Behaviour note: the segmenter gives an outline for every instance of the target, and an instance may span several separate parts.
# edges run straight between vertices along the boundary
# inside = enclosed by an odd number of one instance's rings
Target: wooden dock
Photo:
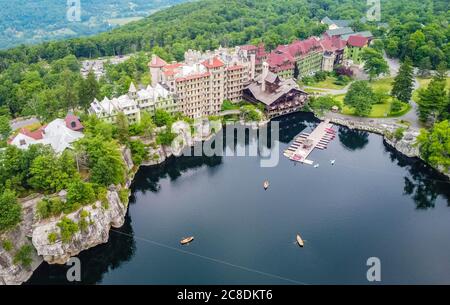
[[[333,140],[336,136],[336,132],[333,128],[333,125],[327,120],[322,122],[316,127],[312,133],[301,133],[296,137],[291,145],[284,153],[285,156],[294,161],[311,165],[315,162],[307,159],[309,155],[315,148],[322,149],[326,149],[329,142]]]

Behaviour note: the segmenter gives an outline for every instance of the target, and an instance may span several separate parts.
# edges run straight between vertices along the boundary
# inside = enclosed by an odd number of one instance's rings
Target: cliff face
[[[408,157],[420,157],[420,153],[419,148],[417,145],[415,145],[417,137],[420,133],[417,131],[406,131],[404,134],[403,138],[399,140],[394,139],[390,139],[386,136],[385,139],[386,143],[393,147],[398,151],[404,155]]]
[[[53,264],[64,264],[72,257],[85,250],[108,241],[110,228],[117,228],[123,225],[127,209],[127,203],[121,202],[119,194],[121,186],[112,186],[107,190],[106,205],[99,201],[84,207],[66,216],[78,224],[81,219],[81,210],[88,214],[84,219],[88,225],[85,230],[76,232],[70,242],[65,243],[59,238],[52,244],[47,236],[52,232],[59,233],[60,229],[57,225],[61,220],[62,216],[40,221],[36,215],[36,206],[45,196],[37,194],[20,200],[22,207],[22,221],[16,228],[0,235],[0,284],[15,285],[21,284],[29,279],[36,268],[44,261]],[[31,266],[25,267],[13,260],[17,252],[23,245],[30,245],[33,249]],[[129,149],[123,149],[122,154],[127,169],[130,173],[134,166]],[[3,247],[3,241],[10,241],[13,248],[8,250]],[[124,187],[129,187],[132,178],[130,174]],[[60,192],[59,196],[63,198],[66,192]]]
[[[51,264],[63,264],[67,262],[71,256],[76,256],[82,251],[103,243],[108,242],[110,228],[113,227],[117,228],[122,226],[127,209],[127,205],[121,202],[116,187],[111,187],[107,193],[107,199],[108,203],[107,207],[103,206],[101,202],[97,202],[92,205],[87,206],[73,213],[65,216],[78,224],[81,219],[81,210],[87,212],[88,216],[84,219],[88,224],[86,230],[79,230],[72,238],[70,242],[65,243],[59,238],[53,243],[50,242],[48,237],[51,232],[59,232],[60,230],[57,225],[60,219],[55,219],[41,223],[36,224],[32,234],[32,242],[37,251],[38,255],[42,256],[43,260]]]
[[[5,233],[0,236],[0,263],[0,284],[15,285],[20,284],[30,278],[34,270],[41,264],[42,260],[34,251],[31,256],[32,261],[30,266],[27,267],[23,266],[19,263],[14,262],[14,257],[21,247],[32,244],[29,239],[32,235],[32,228],[35,220],[34,215],[34,210],[36,205],[42,198],[42,196],[34,196],[23,199],[20,203],[23,207],[22,222],[16,228]],[[10,250],[3,247],[4,243],[9,241],[12,246]]]

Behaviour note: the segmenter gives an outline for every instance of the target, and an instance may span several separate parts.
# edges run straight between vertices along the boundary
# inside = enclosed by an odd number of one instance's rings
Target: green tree
[[[382,74],[389,74],[389,67],[386,61],[383,57],[382,53],[375,49],[371,48],[365,48],[362,54],[362,58],[364,62],[364,68],[365,72],[369,75],[370,80]]]
[[[167,126],[171,125],[171,124],[173,121],[173,119],[171,115],[167,112],[161,109],[157,109],[155,112],[154,118],[154,122],[158,127]]]
[[[69,243],[72,239],[75,234],[79,231],[79,228],[77,224],[72,220],[66,217],[63,217],[60,222],[57,223],[58,228],[59,226],[60,231],[61,239],[63,243]]]
[[[141,114],[141,119],[140,124],[142,128],[143,132],[143,135],[146,137],[150,137],[153,133],[155,129],[155,125],[150,114],[148,112],[144,111]]]
[[[418,72],[421,77],[426,77],[430,75],[430,71],[432,68],[431,61],[429,57],[425,57],[421,59],[418,66],[419,70],[419,72]]]
[[[0,196],[0,231],[6,230],[14,227],[20,222],[21,218],[21,208],[18,203],[15,193],[11,190],[5,189]]]
[[[38,156],[33,161],[30,168],[30,177],[28,181],[31,186],[38,191],[51,192],[59,191],[67,187],[68,183],[74,178],[78,177],[75,161],[72,154],[66,150],[59,158],[53,153]]]
[[[441,167],[447,172],[449,172],[450,166],[450,125],[448,119],[436,124],[430,130],[422,129],[420,134],[417,139],[417,142],[419,145],[421,155],[427,162],[436,167]]]
[[[9,122],[9,118],[6,116],[2,115],[1,117],[0,115],[0,139],[7,139],[11,133],[12,130],[11,129]]]
[[[80,80],[79,90],[78,95],[80,102],[80,106],[82,106],[86,110],[89,106],[98,95],[100,90],[99,85],[94,74],[92,70],[88,73],[86,80]]]
[[[400,67],[399,72],[396,77],[395,77],[391,94],[399,100],[408,104],[412,95],[414,79],[413,72],[412,61],[408,58],[406,58]]]
[[[128,120],[124,113],[120,111],[116,117],[116,128],[117,126],[116,132],[117,138],[119,142],[123,144],[127,143],[127,142],[129,138],[129,129]]]
[[[434,123],[435,122],[444,115],[447,110],[448,104],[448,97],[444,87],[446,86],[445,82],[435,77],[431,81],[427,88],[419,90],[419,99],[418,103],[419,107],[419,117],[421,121]]]
[[[31,266],[32,262],[33,247],[29,244],[26,244],[21,247],[15,255],[14,258],[14,264],[19,264],[27,268]]]
[[[372,107],[372,105],[376,102],[374,94],[371,88],[366,81],[356,81],[351,84],[349,89],[344,99],[344,104],[355,109],[355,114],[359,116],[366,116],[370,114]]]
[[[94,190],[92,184],[84,182],[78,179],[73,181],[68,185],[67,192],[67,202],[73,205],[77,204],[84,205],[89,204],[94,202],[96,198]]]

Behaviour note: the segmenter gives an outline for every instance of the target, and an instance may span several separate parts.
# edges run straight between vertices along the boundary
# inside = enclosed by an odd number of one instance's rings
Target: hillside
[[[395,58],[412,58],[414,66],[424,66],[428,69],[434,69],[441,63],[450,68],[450,36],[448,0],[382,0],[382,22],[389,23],[389,30],[378,26],[378,22],[364,23],[358,21],[365,16],[367,9],[365,0],[226,0],[204,0],[180,4],[158,12],[142,20],[130,23],[116,29],[89,37],[48,42],[0,51],[0,112],[14,117],[38,113],[49,118],[67,110],[69,106],[80,105],[77,86],[81,84],[78,59],[126,54],[141,51],[156,54],[167,61],[182,60],[186,49],[212,50],[220,46],[234,46],[243,44],[264,42],[268,50],[297,39],[303,39],[312,35],[321,35],[327,27],[319,23],[324,16],[353,20],[352,28],[359,31],[370,30],[377,37],[388,55]],[[123,93],[132,81],[138,82],[149,79],[146,54],[142,54],[136,59],[117,67],[117,71],[111,71],[112,79],[101,81],[100,97]]]
[[[67,6],[66,1],[54,0],[29,1],[25,0],[12,0],[10,1],[0,1],[2,8],[0,11],[0,49],[6,49],[21,44],[31,44],[51,40],[89,35],[112,29],[116,26],[124,24],[130,21],[145,17],[159,9],[185,1],[186,0],[158,0],[154,1],[140,0],[133,0],[132,2],[127,0],[81,0],[80,22],[71,22],[66,18]]]

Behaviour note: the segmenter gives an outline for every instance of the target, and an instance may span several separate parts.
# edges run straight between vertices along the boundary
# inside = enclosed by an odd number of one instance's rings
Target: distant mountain
[[[0,50],[23,44],[31,44],[51,40],[89,35],[105,31],[149,15],[158,10],[176,4],[188,1],[189,0],[31,0],[0,0]],[[79,15],[74,9],[70,9],[68,3],[73,2],[72,7],[76,8],[78,2],[80,5]]]

